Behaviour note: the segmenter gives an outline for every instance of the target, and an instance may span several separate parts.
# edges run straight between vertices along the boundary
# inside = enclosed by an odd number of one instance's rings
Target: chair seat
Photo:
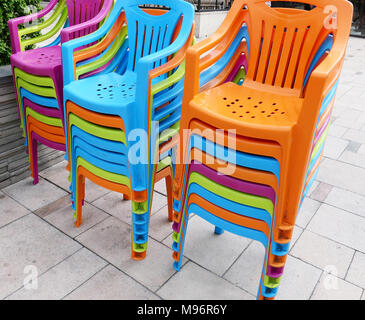
[[[130,72],[123,75],[120,75],[116,73],[111,73],[92,77],[73,82],[69,85],[65,87],[64,93],[65,101],[69,100],[82,107],[92,111],[107,114],[119,114],[117,108],[128,106],[135,101],[136,81],[136,75]]]
[[[235,123],[239,126],[248,125],[254,125],[256,128],[269,126],[272,127],[292,127],[296,122],[302,106],[303,99],[292,96],[284,95],[279,95],[245,86],[241,87],[234,83],[227,83],[217,87],[203,92],[195,96],[190,105],[198,110],[211,116],[226,124]]]
[[[46,47],[16,53],[11,56],[11,63],[13,67],[16,67],[28,73],[43,76],[47,76],[51,77],[56,71],[62,78],[62,55],[60,46],[54,46],[50,47]]]

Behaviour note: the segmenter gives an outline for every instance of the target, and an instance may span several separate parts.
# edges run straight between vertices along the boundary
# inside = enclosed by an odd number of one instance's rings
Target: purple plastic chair
[[[49,77],[53,80],[59,105],[60,117],[63,120],[63,86],[61,46],[57,45],[33,49],[26,51],[22,50],[19,37],[18,26],[27,22],[34,21],[43,17],[52,11],[58,5],[66,4],[68,12],[68,18],[70,27],[66,28],[61,31],[61,44],[69,40],[83,36],[96,30],[99,24],[106,16],[110,10],[113,4],[113,0],[65,0],[52,0],[45,9],[37,13],[23,17],[13,19],[8,22],[13,53],[10,59],[14,75],[14,68],[18,68],[27,73],[38,76]],[[16,86],[15,78],[14,85]]]
[[[97,30],[99,25],[110,11],[113,5],[114,0],[51,0],[47,7],[43,10],[37,13],[23,17],[13,19],[8,22],[13,53],[10,59],[12,67],[15,91],[17,91],[17,82],[15,68],[33,76],[51,79],[55,89],[55,94],[59,108],[52,108],[41,105],[39,101],[30,101],[26,99],[19,102],[20,96],[16,95],[18,106],[18,116],[20,117],[24,105],[43,115],[64,120],[63,109],[63,78],[62,61],[61,44],[73,39],[78,38],[91,33]],[[59,17],[58,23],[43,35],[31,42],[41,42],[60,32],[58,39],[47,46],[29,50],[26,50],[27,42],[24,38],[22,41],[22,35],[42,30],[47,26],[51,26],[51,21],[55,21]],[[36,140],[54,149],[65,151],[65,146],[45,139],[45,138],[33,133],[28,139]],[[37,143],[33,142],[32,157],[30,160],[33,165],[33,172],[34,184],[38,184],[38,170]],[[41,18],[45,19],[43,23],[20,30],[18,30],[19,25],[36,21]],[[23,119],[25,124],[26,119]],[[70,27],[64,28],[69,25]]]

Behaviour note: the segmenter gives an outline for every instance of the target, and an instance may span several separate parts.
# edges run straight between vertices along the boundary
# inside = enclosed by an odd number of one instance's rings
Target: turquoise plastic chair
[[[120,154],[120,165],[128,167],[132,198],[132,208],[138,207],[138,212],[133,211],[133,220],[143,219],[146,225],[144,229],[148,229],[148,221],[154,181],[155,164],[149,159],[154,159],[158,145],[159,137],[163,131],[176,125],[180,121],[181,104],[184,75],[184,64],[176,66],[153,79],[149,79],[149,72],[163,65],[186,44],[192,32],[194,13],[194,8],[187,2],[180,0],[124,0],[116,3],[109,17],[97,31],[84,37],[67,42],[62,47],[64,83],[64,106],[65,122],[68,128],[67,109],[67,103],[71,102],[87,110],[101,114],[118,116],[122,119],[127,140],[126,147],[131,155],[134,149],[140,151],[139,162]],[[112,67],[106,68],[102,74],[76,81],[74,69],[74,57],[73,53],[76,48],[83,47],[102,39],[122,15],[125,15],[128,27],[128,35],[129,51],[125,71],[122,75],[115,72]],[[97,157],[95,153],[85,152],[88,146],[84,139],[75,139],[81,132],[72,129],[72,143],[77,140],[77,145],[67,146],[71,150],[72,178],[79,158],[86,158],[97,167],[110,172],[120,170],[110,162]],[[151,15],[143,11],[140,6],[145,4],[162,5],[169,8],[167,12],[160,16]],[[135,235],[135,227],[133,233],[135,243],[143,245],[148,240],[148,235]],[[102,138],[99,145],[93,142],[92,146],[105,150],[99,154],[108,155],[110,151],[103,147]],[[144,202],[135,201],[133,194],[143,195]],[[175,40],[173,38],[176,28],[181,21],[180,29]],[[72,182],[71,187],[72,193],[76,195],[76,183]],[[154,131],[151,125],[155,121],[159,123],[159,127]],[[70,140],[66,131],[66,144]],[[146,211],[141,213],[141,207]],[[79,62],[77,67],[83,64]]]

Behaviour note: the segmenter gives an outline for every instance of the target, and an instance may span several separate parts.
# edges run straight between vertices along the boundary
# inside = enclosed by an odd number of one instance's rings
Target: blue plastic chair
[[[139,6],[146,3],[141,0],[127,0],[117,2],[108,18],[97,31],[85,37],[70,41],[64,44],[62,48],[64,75],[64,100],[65,116],[67,112],[67,102],[70,101],[85,109],[102,114],[119,116],[123,120],[126,137],[129,137],[139,129],[148,134],[137,140],[129,139],[126,144],[128,152],[138,147],[142,149],[140,163],[134,163],[124,155],[120,155],[120,164],[128,165],[132,194],[132,207],[138,204],[133,197],[134,193],[147,195],[144,201],[146,212],[133,212],[133,219],[137,221],[144,221],[140,225],[144,231],[148,230],[148,219],[152,193],[154,171],[156,167],[149,159],[154,159],[157,140],[161,132],[177,124],[180,118],[180,113],[183,83],[183,78],[179,77],[171,84],[165,86],[164,81],[176,72],[177,65],[167,72],[149,82],[149,71],[167,63],[167,58],[180,50],[187,42],[191,33],[193,23],[194,9],[190,4],[180,0],[148,0],[148,4],[163,5],[171,9],[161,16],[153,16],[143,11]],[[129,51],[125,71],[122,75],[112,71],[119,70],[120,65],[109,66],[101,73],[93,77],[75,81],[74,71],[73,54],[74,49],[90,44],[103,38],[122,14],[125,14],[128,26],[128,35]],[[93,141],[88,140],[88,144],[106,151],[86,153],[88,146],[84,143],[85,139],[75,139],[81,132],[72,129],[72,146],[68,146],[71,150],[72,176],[74,176],[76,161],[79,156],[91,162],[96,166],[110,172],[120,173],[124,172],[113,164],[118,154],[113,154],[113,162],[100,159],[97,154],[109,155],[110,151],[103,146],[103,139],[98,140],[99,144]],[[148,233],[144,232],[142,237],[133,230],[133,236],[136,243],[145,243],[148,239]],[[148,119],[159,121],[159,130],[152,133]],[[176,26],[180,21],[183,16],[180,30],[176,39],[172,42]],[[154,91],[154,96],[150,97],[150,85],[160,88]],[[75,182],[72,186],[73,195],[75,192]],[[154,134],[152,141],[147,140]],[[164,103],[169,103],[165,109]]]

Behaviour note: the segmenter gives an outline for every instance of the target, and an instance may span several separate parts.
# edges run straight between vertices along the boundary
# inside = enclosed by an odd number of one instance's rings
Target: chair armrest
[[[239,31],[242,27],[247,11],[243,9],[244,5],[241,1],[235,1],[223,22],[215,33],[206,39],[188,49],[186,59],[186,66],[185,83],[187,84],[187,88],[184,93],[184,100],[190,101],[199,91],[199,83],[200,73],[220,59],[228,49]],[[210,52],[201,58],[202,54]],[[246,37],[248,39],[248,32]]]
[[[19,25],[28,22],[34,21],[43,17],[51,11],[56,5],[58,1],[59,0],[51,0],[49,4],[42,10],[36,13],[21,17],[19,17],[12,19],[8,21],[9,30],[11,41],[12,48],[12,52],[13,54],[18,52],[21,51],[20,41],[19,37],[18,28]]]
[[[112,7],[114,1],[112,0],[105,0],[102,8],[98,14],[95,17],[90,20],[83,23],[66,28],[61,31],[61,44],[66,42],[70,40],[72,34],[74,34],[74,33],[96,25],[100,23],[102,20],[106,18]]]
[[[333,48],[325,59],[315,68],[310,76],[305,93],[303,106],[299,116],[298,123],[306,122],[306,119],[317,119],[323,101],[329,92],[336,83],[339,78],[344,59],[345,51],[343,50],[337,50]]]
[[[182,63],[185,57],[186,49],[192,42],[194,31],[194,26],[193,22],[194,16],[194,10],[191,6],[191,11],[184,14],[182,24],[176,39],[167,47],[157,52],[141,58],[138,62],[136,67],[137,75],[137,83],[136,90],[137,94],[136,99],[136,105],[142,107],[137,111],[142,115],[135,120],[136,127],[144,127],[145,124],[140,123],[143,119],[147,119],[147,127],[148,127],[151,119],[150,108],[151,110],[152,100],[150,97],[152,93],[152,80],[155,78],[172,70]],[[163,65],[156,68],[152,69],[153,64],[172,55],[176,55],[172,59]],[[155,82],[154,89],[158,86]]]
[[[67,42],[62,44],[63,73],[64,77],[64,87],[70,83],[75,80],[74,64],[74,50],[82,47],[92,43],[101,39],[110,31],[120,15],[122,14],[123,5],[123,1],[117,1],[109,16],[104,23],[99,29],[92,33],[86,36],[71,40]]]
[[[149,72],[149,78],[151,82],[153,79],[165,74],[179,66],[183,61],[185,58],[187,49],[192,45],[194,40],[195,25],[194,23],[189,36],[189,37],[182,48],[178,51],[176,55],[166,63],[154,69]]]
[[[191,11],[183,17],[183,21],[177,37],[170,45],[163,49],[159,51],[149,55],[142,57],[138,62],[136,68],[137,72],[137,76],[145,77],[151,70],[152,65],[156,62],[177,53],[181,49],[186,45],[189,46],[188,39],[193,37],[192,29],[194,29],[193,21],[194,17],[194,11],[192,6]],[[183,49],[183,56],[180,54],[178,54],[179,58],[182,58],[181,61],[176,64],[175,67],[184,59],[185,51]],[[160,69],[154,72],[154,77],[158,77],[157,73],[163,71]],[[173,64],[178,59],[170,59],[170,66],[172,60],[174,60]],[[160,74],[159,75],[163,74],[164,72]]]

